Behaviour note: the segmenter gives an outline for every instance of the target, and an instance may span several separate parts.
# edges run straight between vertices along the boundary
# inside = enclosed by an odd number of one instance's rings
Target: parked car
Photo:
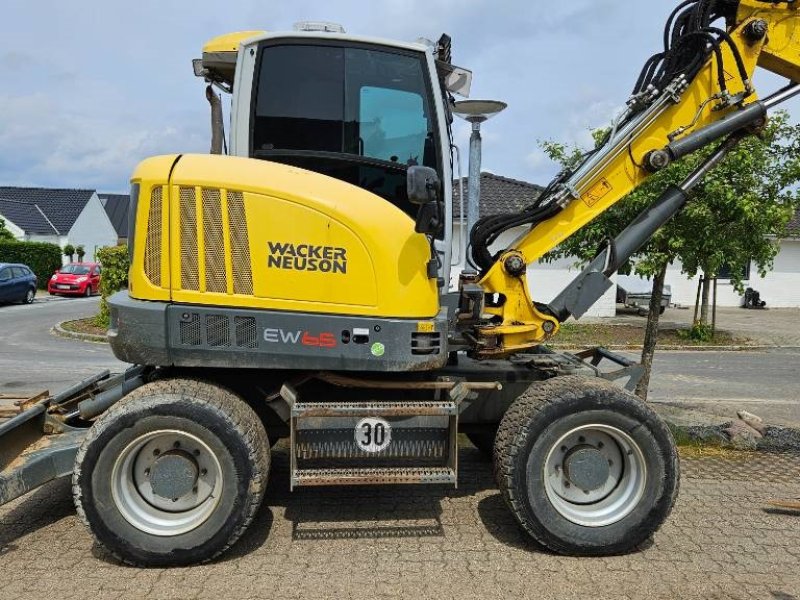
[[[55,272],[48,283],[48,292],[52,295],[82,295],[88,297],[99,291],[101,276],[101,266],[97,263],[78,262],[67,264]]]
[[[35,297],[37,286],[37,277],[28,266],[21,264],[0,263],[0,303],[15,302],[21,302],[29,304],[33,302]]]
[[[639,277],[626,275],[619,275],[617,279],[617,284],[616,303],[625,305],[625,307],[638,309],[639,315],[646,315],[649,310],[649,306],[652,293],[652,282]],[[671,287],[668,285],[664,285],[661,302],[660,314],[663,314],[665,310],[669,305],[671,301]]]

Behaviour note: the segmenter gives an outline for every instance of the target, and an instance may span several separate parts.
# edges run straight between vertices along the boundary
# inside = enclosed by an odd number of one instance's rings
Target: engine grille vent
[[[181,187],[179,193],[180,231],[181,289],[199,291],[199,281],[197,247],[197,223],[195,193],[195,189],[190,187]]]
[[[144,269],[147,277],[152,284],[158,287],[162,287],[161,274],[161,263],[162,225],[162,187],[159,186],[152,189],[148,219],[147,234],[144,257]]]
[[[254,317],[238,317],[234,317],[235,333],[235,343],[237,347],[248,348],[254,349],[258,348],[258,338],[257,334],[256,321]]]
[[[179,324],[180,340],[182,345],[200,346],[202,342],[201,335],[200,315],[196,313],[192,313],[188,318],[183,318]]]
[[[242,192],[229,191],[227,195],[228,211],[233,278],[233,293],[238,294],[253,295],[253,290],[251,260],[249,248],[249,240]]]
[[[207,344],[212,347],[226,347],[230,346],[230,329],[228,317],[221,315],[206,315],[206,334]]]
[[[221,200],[220,189],[202,189],[202,205],[203,223],[206,290],[210,292],[227,293],[227,280],[225,264],[225,249],[223,235]]]
[[[411,336],[411,351],[412,355],[432,355],[439,354],[441,350],[441,332],[412,332]]]

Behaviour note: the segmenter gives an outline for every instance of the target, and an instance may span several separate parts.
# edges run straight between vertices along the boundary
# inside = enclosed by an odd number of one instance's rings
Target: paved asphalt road
[[[728,420],[735,417],[737,410],[745,409],[762,417],[769,424],[800,427],[800,349],[776,349],[762,352],[657,352],[654,363],[649,400],[692,409],[721,416]]]
[[[768,498],[790,498],[800,495],[800,455],[739,454],[688,456],[682,460],[681,492],[674,512],[653,539],[631,555],[605,558],[572,558],[550,555],[527,539],[514,522],[493,482],[490,463],[468,444],[461,445],[459,489],[437,487],[304,489],[288,492],[288,456],[284,442],[275,448],[266,499],[251,528],[229,554],[212,564],[180,569],[134,569],[118,564],[97,546],[74,512],[68,480],[54,482],[0,509],[0,599],[41,598],[111,600],[119,598],[233,599],[258,598],[429,598],[444,599],[555,598],[593,599],[680,598],[753,598],[791,600],[800,598],[800,515],[768,509]],[[90,314],[96,310],[97,300],[44,301],[29,307],[0,307],[0,390],[48,387],[54,391],[100,368],[120,368],[106,346],[52,337],[47,330],[56,321]],[[666,353],[659,356],[653,394],[656,399],[729,397],[791,401],[798,353]]]
[[[783,350],[744,352],[657,352],[651,384],[651,401],[677,403],[691,408],[732,418],[737,409],[744,408],[762,416],[770,423],[800,426],[800,350]],[[89,316],[97,312],[98,299],[52,298],[46,295],[30,306],[14,305],[0,306],[0,392],[35,392],[47,389],[54,392],[106,368],[116,371],[124,370],[125,364],[114,359],[107,345],[60,338],[51,334],[50,329],[55,322]]]
[[[44,297],[38,297],[32,305],[10,305],[0,306],[0,392],[7,393],[49,391],[54,393],[105,368],[115,371],[123,370],[126,365],[114,358],[107,345],[60,338],[51,334],[50,329],[57,322],[91,316],[98,311],[99,299],[48,297],[45,292]]]

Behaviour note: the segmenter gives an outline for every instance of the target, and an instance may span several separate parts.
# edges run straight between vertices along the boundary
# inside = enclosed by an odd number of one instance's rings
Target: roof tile
[[[106,212],[116,231],[118,236],[124,238],[128,236],[128,213],[130,201],[130,196],[127,194],[112,194],[100,193],[99,196]]]
[[[0,186],[0,199],[26,205],[40,210],[47,217],[42,219],[45,223],[49,220],[61,235],[66,235],[72,227],[94,193],[94,190],[82,189],[38,188],[12,187]],[[34,222],[34,218],[27,220],[34,229],[28,230],[24,223],[19,223],[12,218],[10,214],[4,214],[8,219],[29,233],[54,233],[51,226],[43,227],[39,221]],[[22,218],[21,209],[17,209],[18,218]],[[25,214],[33,215],[29,209]],[[0,216],[5,213],[0,209]]]
[[[492,215],[510,212],[516,212],[532,203],[539,195],[544,188],[538,185],[489,173],[483,171],[481,178],[480,211],[481,216]],[[454,182],[453,201],[453,213],[455,218],[460,218],[458,179]],[[468,198],[468,177],[464,177],[463,181],[465,200],[465,209]]]

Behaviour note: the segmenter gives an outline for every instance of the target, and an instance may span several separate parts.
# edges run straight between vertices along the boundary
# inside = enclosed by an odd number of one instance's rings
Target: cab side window
[[[8,267],[1,270],[0,271],[0,282],[3,282],[8,281],[12,279],[12,272],[10,267]]]

